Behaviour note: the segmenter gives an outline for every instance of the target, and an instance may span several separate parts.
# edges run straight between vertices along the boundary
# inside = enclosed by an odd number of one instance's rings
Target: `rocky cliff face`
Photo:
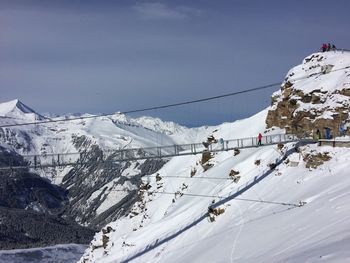
[[[267,127],[270,128],[274,126],[284,128],[286,132],[302,136],[313,136],[319,128],[323,138],[325,128],[330,128],[332,136],[339,136],[339,127],[343,123],[347,133],[349,131],[350,123],[349,111],[350,107],[350,52],[330,51],[332,52],[316,53],[304,59],[301,65],[296,66],[289,71],[280,90],[273,94],[272,99],[271,108],[266,119]]]

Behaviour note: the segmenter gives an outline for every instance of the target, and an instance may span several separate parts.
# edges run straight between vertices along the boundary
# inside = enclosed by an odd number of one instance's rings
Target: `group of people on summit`
[[[331,51],[332,51],[336,50],[336,46],[334,44],[328,43],[329,44],[323,43],[321,47],[322,52]]]

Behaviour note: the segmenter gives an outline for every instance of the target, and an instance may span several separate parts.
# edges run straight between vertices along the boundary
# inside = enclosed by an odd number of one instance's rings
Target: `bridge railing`
[[[23,156],[27,166],[31,167],[54,166],[77,164],[82,164],[87,162],[91,162],[92,159],[97,162],[113,162],[131,160],[154,158],[163,158],[182,155],[198,154],[205,151],[214,152],[232,150],[238,148],[258,147],[258,141],[257,137],[247,137],[249,138],[244,138],[224,140],[221,144],[219,139],[217,143],[211,143],[205,147],[204,143],[199,143],[175,145],[171,145],[155,147],[121,149],[119,150],[102,152],[96,155],[90,156],[86,153],[71,153],[55,154],[31,155]],[[262,144],[266,145],[296,141],[301,140],[294,135],[280,134],[262,136]]]
[[[35,167],[40,166],[58,166],[62,165],[79,163],[81,157],[81,153],[65,153],[61,154],[52,154],[34,155],[30,155],[22,156],[27,166],[31,166]]]
[[[248,138],[242,138],[238,139],[226,140],[224,142],[224,149],[228,150],[238,148],[245,148],[254,147],[258,146],[258,138],[256,137],[250,137]],[[274,135],[271,135],[263,136],[261,142],[263,145],[267,145],[280,143],[284,143],[288,142],[297,141],[298,139],[297,137],[293,135],[283,134],[278,134]]]

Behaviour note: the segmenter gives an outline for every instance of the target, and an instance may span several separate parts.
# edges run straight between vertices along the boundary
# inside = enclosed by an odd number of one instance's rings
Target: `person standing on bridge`
[[[332,138],[331,133],[331,129],[329,127],[325,127],[325,138],[327,139],[331,139]]]
[[[341,136],[345,136],[345,125],[344,121],[342,121],[339,126],[339,135]]]
[[[261,146],[262,145],[261,141],[262,139],[262,135],[260,132],[258,135],[258,144],[256,145]]]
[[[221,146],[222,151],[224,148],[224,140],[225,139],[221,138],[220,137],[219,142]]]
[[[321,133],[319,129],[317,129],[316,134],[316,139],[319,140],[321,139]]]

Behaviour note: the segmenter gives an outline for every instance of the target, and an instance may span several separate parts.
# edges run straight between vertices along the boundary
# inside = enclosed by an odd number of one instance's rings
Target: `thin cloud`
[[[198,9],[189,7],[181,6],[171,7],[163,3],[159,3],[155,2],[156,3],[137,3],[136,5],[132,6],[132,10],[138,14],[144,19],[151,20],[182,20],[201,15],[202,11]]]

